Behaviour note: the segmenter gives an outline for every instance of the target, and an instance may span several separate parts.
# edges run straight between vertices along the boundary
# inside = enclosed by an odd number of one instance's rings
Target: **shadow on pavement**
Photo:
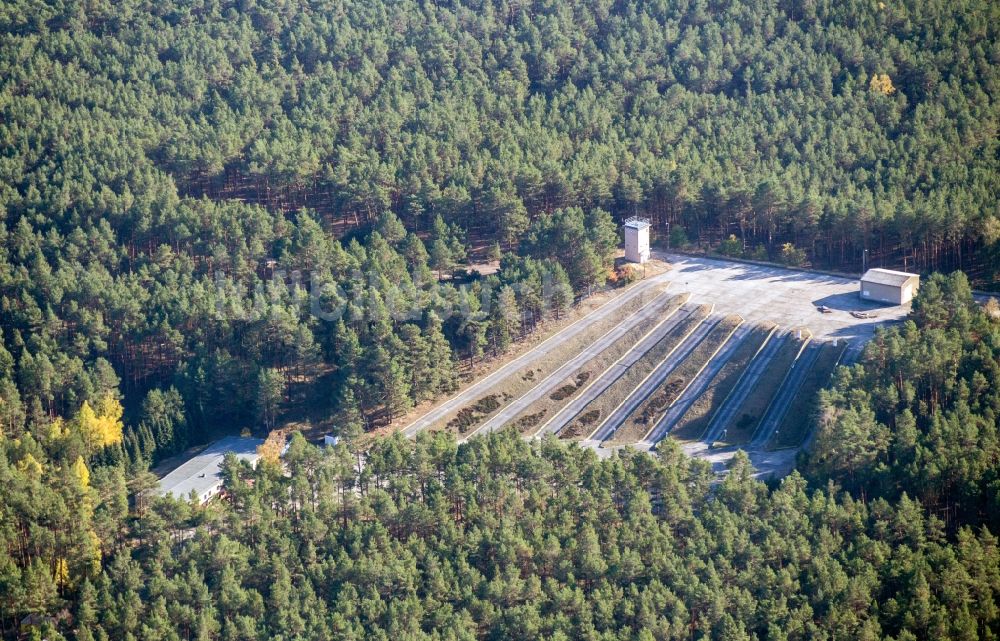
[[[849,292],[847,293],[836,294],[813,300],[812,302],[816,307],[824,306],[833,310],[845,312],[857,311],[874,312],[878,313],[879,310],[891,310],[894,306],[875,302],[862,300],[857,292]]]

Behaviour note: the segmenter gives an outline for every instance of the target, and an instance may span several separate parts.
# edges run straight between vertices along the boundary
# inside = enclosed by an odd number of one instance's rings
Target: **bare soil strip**
[[[650,304],[667,307],[672,304],[672,297],[662,296],[667,286],[657,286],[644,291],[621,304],[617,310],[561,343],[526,366],[505,377],[489,388],[490,392],[471,403],[448,414],[434,424],[430,429],[446,429],[463,436],[470,433],[512,401],[536,386],[567,361],[580,352],[582,348],[593,343]]]
[[[772,400],[780,388],[798,355],[806,344],[805,340],[793,338],[786,341],[765,370],[757,380],[750,393],[735,414],[734,418],[724,429],[723,441],[732,445],[740,445],[750,441]]]
[[[778,328],[772,323],[765,323],[754,327],[741,345],[671,430],[670,436],[680,440],[697,440],[703,437],[715,414],[738,383],[750,363]]]
[[[535,434],[549,418],[556,416],[558,412],[598,380],[607,369],[616,363],[637,344],[663,323],[669,320],[688,298],[687,294],[672,297],[656,311],[654,316],[657,320],[651,325],[647,323],[639,323],[567,377],[556,383],[550,391],[531,404],[511,421],[523,435],[528,436]],[[578,345],[573,349],[574,354],[581,352],[585,345]]]
[[[700,305],[689,317],[685,319],[673,330],[656,343],[628,368],[601,393],[587,404],[576,418],[559,433],[561,439],[581,439],[592,434],[611,413],[622,404],[649,375],[702,324],[712,311],[712,305]]]
[[[645,438],[653,429],[672,404],[677,400],[708,363],[711,358],[723,347],[743,321],[739,315],[729,315],[722,319],[702,341],[628,417],[606,442],[612,445],[632,444]]]
[[[827,384],[847,347],[844,341],[835,346],[832,342],[826,342],[821,345],[819,355],[803,381],[802,385],[783,418],[778,429],[767,444],[766,449],[773,450],[800,446],[813,423],[812,419],[818,403],[818,390]]]

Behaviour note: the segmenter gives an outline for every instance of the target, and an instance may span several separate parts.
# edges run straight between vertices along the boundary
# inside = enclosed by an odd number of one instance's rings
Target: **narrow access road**
[[[741,406],[756,385],[758,378],[774,358],[786,341],[791,340],[791,334],[786,332],[780,336],[773,336],[752,361],[713,418],[702,440],[706,443],[711,444],[718,440],[726,426],[730,423]]]
[[[810,342],[796,360],[775,397],[772,401],[760,425],[748,445],[748,449],[762,449],[775,433],[795,396],[800,390],[808,373],[815,362],[821,350],[821,345],[814,341]]]
[[[644,449],[651,447],[667,436],[672,428],[687,412],[691,406],[701,395],[730,359],[736,350],[750,334],[753,328],[744,322],[733,334],[723,349],[719,350],[706,366],[669,408],[653,429],[641,443]]]
[[[401,430],[405,436],[412,437],[422,430],[436,423],[453,412],[489,393],[494,385],[508,376],[529,365],[535,360],[557,347],[562,342],[575,336],[597,321],[602,319],[615,312],[622,304],[645,291],[668,282],[664,275],[659,275],[640,282],[628,291],[609,301],[593,312],[575,322],[528,351],[436,406]]]
[[[696,348],[725,316],[721,314],[713,314],[707,318],[674,349],[626,399],[620,406],[613,411],[598,427],[587,440],[604,441],[611,437],[621,424],[637,409],[640,404],[662,384],[673,370]]]
[[[558,433],[588,404],[603,392],[652,347],[695,311],[697,307],[685,303],[678,312],[639,342],[616,363],[612,365],[599,376],[574,399],[540,428],[536,435],[540,437],[548,433]]]
[[[636,312],[629,316],[590,345],[585,346],[579,354],[568,361],[519,398],[514,400],[478,428],[458,441],[462,442],[478,434],[485,433],[499,429],[515,418],[533,403],[548,394],[566,379],[640,323],[658,323],[660,318],[653,318],[657,313],[655,304],[663,297],[677,296],[682,294],[671,293],[667,290]],[[677,308],[663,319],[666,320],[680,313],[682,308]],[[601,374],[596,372],[595,378]]]

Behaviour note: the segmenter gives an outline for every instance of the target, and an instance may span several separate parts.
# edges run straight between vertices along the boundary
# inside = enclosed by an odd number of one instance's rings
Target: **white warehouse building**
[[[260,456],[257,450],[265,442],[260,439],[229,436],[213,443],[187,460],[160,480],[159,494],[162,496],[171,495],[176,498],[187,499],[194,492],[198,502],[203,504],[219,493],[223,487],[222,464],[226,453],[232,453],[239,459],[245,460],[255,467]]]
[[[910,302],[918,290],[920,277],[916,274],[886,269],[873,268],[868,270],[860,280],[860,297],[865,300],[900,305]]]
[[[650,256],[650,244],[649,239],[650,221],[646,219],[635,217],[631,217],[624,222],[625,258],[628,261],[642,264],[649,260]]]

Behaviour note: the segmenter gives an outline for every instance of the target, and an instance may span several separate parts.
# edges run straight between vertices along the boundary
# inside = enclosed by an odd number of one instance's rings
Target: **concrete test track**
[[[619,407],[612,411],[609,415],[586,440],[602,442],[609,439],[618,428],[641,403],[660,386],[669,375],[701,342],[722,319],[723,315],[714,315],[707,318],[670,353]]]
[[[815,362],[821,350],[821,345],[811,340],[793,364],[789,372],[767,410],[762,421],[748,446],[749,450],[763,448],[775,433],[790,405],[794,397],[801,388],[806,376]]]
[[[684,415],[731,358],[743,342],[750,334],[753,329],[746,324],[742,324],[734,333],[728,342],[709,362],[706,366],[674,402],[646,437],[636,445],[641,449],[649,450],[667,435],[673,427]]]
[[[542,426],[537,433],[539,437],[549,433],[558,433],[578,415],[582,409],[614,383],[625,371],[641,358],[654,345],[666,336],[678,325],[693,314],[697,307],[685,304],[678,312],[663,322],[628,351],[617,363],[613,364],[558,413]]]
[[[404,435],[410,437],[442,420],[453,412],[489,393],[493,386],[507,377],[526,367],[545,354],[558,347],[560,343],[575,336],[594,323],[615,312],[622,303],[653,287],[664,284],[664,278],[651,278],[639,283],[628,291],[604,304],[598,309],[545,340],[527,352],[509,362],[432,409],[412,422],[401,430]]]
[[[499,429],[515,418],[533,403],[550,393],[560,383],[640,323],[652,321],[655,313],[657,297],[617,325],[590,345],[586,346],[579,354],[565,363],[523,395],[509,404],[471,433],[460,440],[460,442],[479,434]],[[674,296],[668,291],[659,295],[665,297]],[[676,314],[680,309],[666,316],[664,320]]]
[[[775,357],[784,343],[792,338],[787,332],[779,336],[773,336],[761,349],[751,362],[712,419],[706,432],[702,439],[706,443],[712,443],[720,439],[725,428],[733,419],[741,406],[756,385],[760,376]]]

